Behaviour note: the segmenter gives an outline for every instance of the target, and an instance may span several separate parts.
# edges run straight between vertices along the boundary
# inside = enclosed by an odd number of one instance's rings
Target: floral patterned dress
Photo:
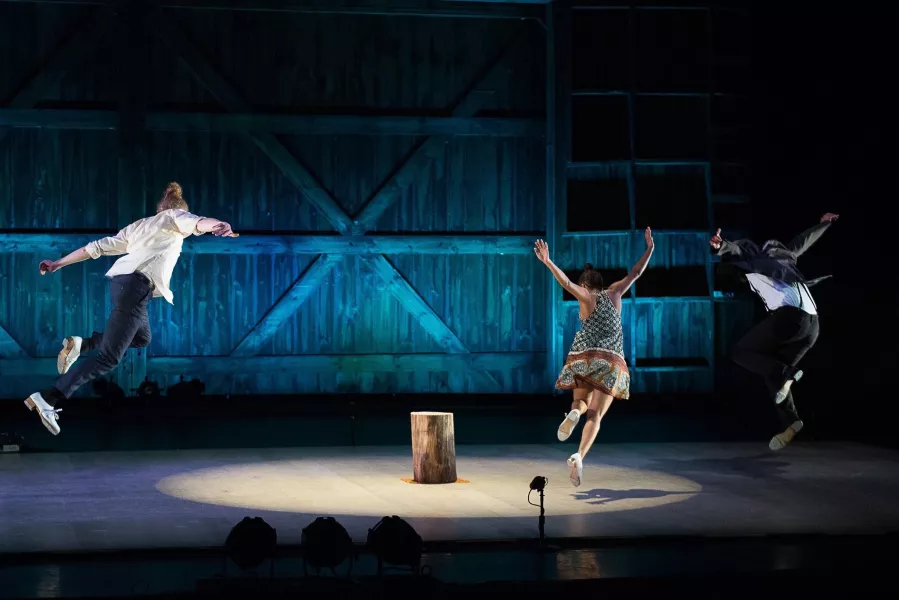
[[[581,319],[581,330],[577,332],[566,360],[556,384],[556,389],[573,389],[579,386],[586,386],[597,389],[618,399],[629,399],[630,375],[624,358],[623,345],[623,332],[620,312],[615,308],[606,291],[596,294],[596,305],[592,313],[585,319]]]

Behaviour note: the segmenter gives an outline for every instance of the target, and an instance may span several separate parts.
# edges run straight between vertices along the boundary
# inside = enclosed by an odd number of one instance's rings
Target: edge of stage
[[[411,597],[450,598],[462,593],[513,594],[515,598],[546,598],[547,594],[608,592],[645,595],[655,593],[695,598],[754,598],[775,593],[845,597],[852,594],[879,593],[889,585],[899,542],[897,535],[861,536],[774,536],[739,538],[675,538],[632,540],[554,540],[561,549],[550,553],[535,552],[534,542],[426,544],[422,563],[431,569],[431,578],[399,573],[376,577],[376,558],[363,552],[357,554],[351,580],[310,576],[303,572],[300,548],[280,547],[271,580],[268,562],[249,574],[240,574],[234,565],[227,566],[220,548],[183,550],[177,549],[4,556],[0,564],[0,598],[51,597],[65,598],[114,597],[225,597],[296,598],[298,592],[310,597]]]
[[[409,443],[409,412],[424,410],[450,411],[456,413],[456,439],[458,444],[556,444],[556,427],[569,406],[569,398],[561,395],[361,395],[252,396],[226,396],[204,395],[181,398],[162,397],[150,400],[129,397],[118,401],[92,397],[70,399],[63,407],[61,436],[50,436],[19,398],[0,400],[0,433],[21,438],[27,451],[123,451],[201,448],[404,445]],[[726,394],[641,394],[639,399],[615,402],[603,424],[597,444],[643,442],[765,442],[778,428],[774,412],[755,400],[736,398]],[[887,422],[873,423],[858,411],[840,415],[823,414],[810,400],[800,405],[807,424],[801,435],[803,440],[857,441],[899,448],[899,441]]]
[[[698,576],[848,578],[868,584],[889,571],[899,548],[899,455],[893,448],[821,441],[814,422],[784,451],[772,454],[767,448],[769,421],[746,419],[716,398],[660,397],[616,404],[589,459],[584,487],[570,488],[563,463],[574,444],[555,441],[555,430],[567,405],[565,397],[409,397],[305,398],[302,407],[286,398],[222,398],[207,396],[176,403],[164,397],[152,406],[132,398],[112,407],[100,399],[72,400],[59,437],[50,436],[17,399],[0,403],[1,431],[23,434],[30,451],[1,455],[0,528],[0,597],[25,597],[49,586],[62,596],[112,596],[139,593],[182,593],[222,583],[224,537],[243,516],[261,516],[278,529],[280,550],[275,569],[280,583],[302,575],[299,533],[313,518],[333,512],[358,543],[383,514],[406,516],[396,490],[424,512],[407,518],[426,540],[424,563],[440,581],[462,585],[504,581],[661,581]],[[455,412],[460,476],[473,483],[458,485],[451,503],[436,497],[411,499],[413,486],[400,481],[411,473],[409,412],[423,408]],[[547,535],[562,551],[545,555],[535,552],[538,510],[526,504],[527,483],[535,475],[548,475]],[[285,493],[252,496],[254,477],[271,478],[269,490],[281,489],[299,473],[315,486],[321,501],[291,506],[303,493],[288,488]],[[375,560],[360,547],[355,575],[373,575]],[[228,481],[241,482],[237,500],[201,496],[226,490]],[[365,501],[340,508],[334,502],[351,488]],[[127,544],[119,533],[134,525],[146,534]],[[89,567],[103,567],[102,583],[89,575]],[[40,506],[36,518],[27,517],[29,507]],[[509,468],[496,468],[496,460],[510,460]],[[240,575],[232,564],[225,573],[231,578]],[[471,518],[452,510],[481,512]],[[537,593],[538,586],[513,593]],[[444,511],[430,519],[427,510]]]
[[[582,486],[570,486],[565,461],[574,444],[532,445],[457,445],[457,469],[466,483],[443,485],[408,484],[412,466],[410,446],[166,450],[129,452],[41,452],[0,455],[0,473],[5,484],[0,491],[0,553],[51,552],[193,548],[200,550],[221,545],[232,526],[245,516],[261,516],[277,529],[280,544],[298,546],[302,529],[317,516],[335,516],[356,541],[364,540],[368,530],[384,515],[400,514],[431,544],[498,542],[536,537],[537,509],[527,503],[528,484],[535,475],[547,476],[547,536],[557,540],[590,538],[607,540],[795,535],[852,535],[899,533],[899,451],[855,444],[798,441],[776,454],[759,441],[751,443],[686,443],[600,444],[588,458]]]

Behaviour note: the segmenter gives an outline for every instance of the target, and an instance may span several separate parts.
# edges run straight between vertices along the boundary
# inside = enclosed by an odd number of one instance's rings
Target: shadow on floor
[[[692,494],[695,492],[677,491],[670,491],[650,489],[631,489],[625,490],[596,489],[588,491],[574,493],[573,497],[578,500],[582,500],[594,505],[606,504],[620,500],[637,499],[658,498],[670,495],[677,495]]]
[[[752,456],[742,456],[726,458],[666,459],[656,459],[650,462],[650,467],[668,473],[688,476],[701,484],[703,476],[714,477],[735,475],[755,479],[766,479],[785,475],[785,469],[791,464],[785,460],[777,458],[770,453],[763,453]]]

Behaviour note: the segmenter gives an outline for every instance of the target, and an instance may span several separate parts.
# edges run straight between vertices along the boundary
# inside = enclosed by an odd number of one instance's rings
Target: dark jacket
[[[800,282],[812,286],[830,277],[830,275],[810,280],[806,279],[797,266],[797,259],[818,240],[832,223],[826,222],[815,226],[798,235],[786,245],[778,243],[762,248],[750,240],[723,241],[717,253],[722,263],[736,268],[745,273],[754,273],[790,283]]]

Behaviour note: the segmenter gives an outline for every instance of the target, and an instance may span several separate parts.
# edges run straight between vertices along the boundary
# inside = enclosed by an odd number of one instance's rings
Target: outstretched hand
[[[39,267],[41,276],[49,273],[54,273],[59,268],[55,261],[49,260],[45,260],[40,263]]]
[[[549,253],[547,244],[542,240],[537,240],[535,244],[534,250],[535,254],[539,260],[545,264],[549,261]]]
[[[214,228],[211,233],[217,237],[239,237],[239,234],[234,232],[229,224],[225,222],[221,222]]]
[[[710,242],[711,247],[716,250],[720,249],[723,242],[721,235],[721,230],[722,229],[718,228],[715,234],[711,237]]]
[[[839,219],[839,215],[832,213],[825,213],[821,218],[820,223],[827,223],[825,222],[833,223]]]
[[[647,248],[654,248],[654,241],[652,235],[651,228],[647,226],[644,233],[644,237],[646,242]]]

